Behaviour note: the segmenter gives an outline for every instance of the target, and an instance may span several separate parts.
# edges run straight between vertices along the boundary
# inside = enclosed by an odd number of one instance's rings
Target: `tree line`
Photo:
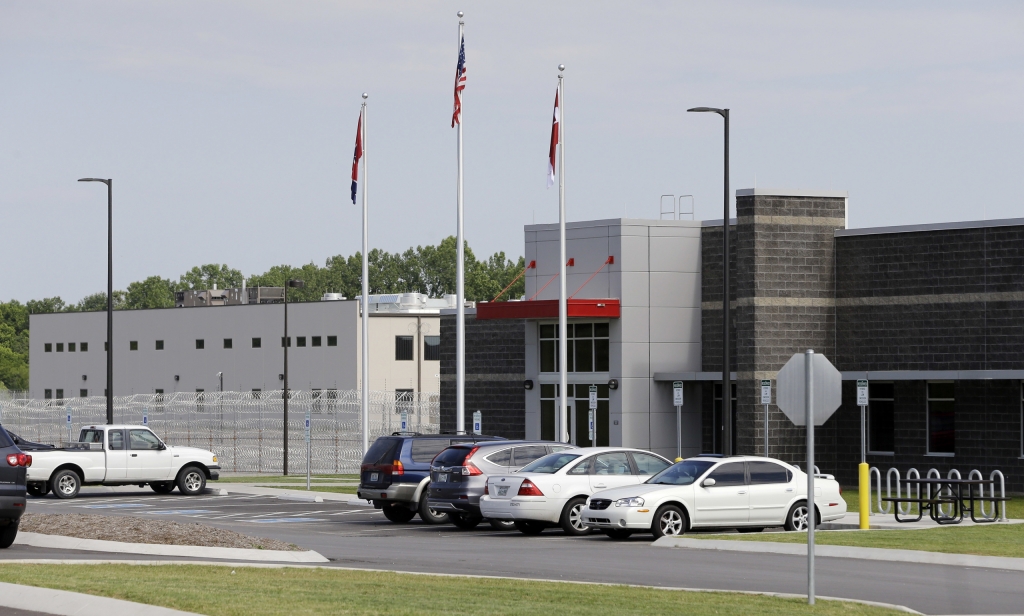
[[[290,279],[304,280],[305,288],[289,290],[289,302],[317,301],[326,293],[340,293],[349,299],[361,295],[362,273],[362,253],[358,252],[348,257],[341,255],[328,258],[323,267],[310,263],[297,267],[289,265],[274,266],[265,272],[245,277],[241,271],[224,264],[207,264],[191,268],[176,281],[155,276],[131,283],[123,290],[113,291],[114,310],[164,308],[174,307],[176,291],[233,288],[241,287],[244,279],[247,286],[282,286]],[[396,254],[374,248],[368,254],[370,294],[420,293],[436,298],[456,292],[457,240],[450,235],[437,245],[417,246]],[[23,304],[15,300],[0,304],[0,389],[28,389],[29,341],[29,314],[107,310],[107,293],[102,291],[87,296],[76,303],[67,303],[59,296],[29,301]],[[495,297],[519,275],[525,264],[523,256],[512,262],[503,252],[498,252],[483,260],[477,260],[467,243],[465,247],[465,297],[471,301],[488,301]],[[525,281],[520,277],[500,299],[521,298],[525,291]]]

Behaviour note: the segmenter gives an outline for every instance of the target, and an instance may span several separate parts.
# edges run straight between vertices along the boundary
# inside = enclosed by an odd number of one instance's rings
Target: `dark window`
[[[424,342],[423,359],[426,361],[440,361],[440,336],[424,336]]]
[[[130,341],[129,346],[130,351],[137,351],[138,349],[138,341]]]
[[[305,336],[300,336],[302,337],[297,337],[296,342],[296,346],[299,347],[306,347],[306,341],[307,341]]]
[[[521,467],[548,454],[546,446],[520,446],[514,448],[512,466]]]
[[[81,342],[79,346],[80,346],[80,351],[83,352],[87,352],[88,350],[88,343],[86,342]]]
[[[493,453],[486,457],[487,460],[493,464],[501,466],[509,466],[511,461],[511,447],[497,452]]]
[[[155,394],[160,395],[164,394],[164,390],[162,389],[155,389],[154,392]]]
[[[894,417],[895,413],[894,388],[894,383],[881,383],[869,382],[869,403],[867,413],[868,451],[875,453],[894,453]]]
[[[45,389],[44,392],[44,399],[52,399],[53,395],[52,393],[52,389]]]
[[[955,422],[954,411],[955,407],[954,390],[954,383],[949,382],[945,383],[927,383],[928,395],[927,421],[928,427],[928,454],[953,454],[955,450]]]
[[[76,350],[76,343],[72,342],[71,342],[69,343],[68,344],[68,352],[75,352]]]
[[[559,403],[558,398],[559,384],[541,384],[540,388],[541,392],[541,440],[546,440],[551,441],[555,440],[555,425],[556,409]]]
[[[671,466],[661,473],[648,480],[647,483],[654,484],[677,485],[690,485],[713,465],[713,462],[701,460],[687,460]]]
[[[111,430],[109,433],[109,450],[125,450],[125,445],[123,431],[121,430]]]
[[[255,338],[252,338],[252,348],[261,348],[261,338],[257,337],[253,337]]]
[[[292,346],[292,341],[291,337],[287,337],[287,346],[290,347]],[[285,337],[281,337],[281,346],[285,348]]]
[[[311,339],[311,346],[314,347],[320,347],[321,345],[321,337],[319,336],[312,336]]]
[[[748,469],[751,484],[767,484],[788,483],[792,478],[791,472],[779,465],[771,462],[753,461],[748,463]]]
[[[44,352],[52,352],[52,343],[45,343],[44,346]]]
[[[609,338],[609,327],[607,323],[578,323],[567,326],[568,372],[608,372],[610,347]],[[540,325],[541,372],[555,372],[559,370],[558,355],[558,326],[552,325]]]
[[[104,342],[104,350],[105,352],[109,350],[109,346],[108,342]]]
[[[637,468],[639,475],[655,475],[672,465],[669,462],[659,457],[647,453],[630,452],[633,458]]]
[[[205,348],[205,340],[203,339],[196,339],[195,343],[195,347],[198,351]]]
[[[713,441],[714,453],[724,453],[724,426],[722,392],[722,384],[717,382],[714,386],[714,400],[713,404],[714,422],[714,428]],[[734,454],[736,450],[737,416],[736,412],[737,404],[737,384],[732,382],[731,387],[732,397],[731,401],[732,417],[732,451]]]
[[[56,352],[63,352],[64,350],[64,344],[62,343],[56,343]]]
[[[423,463],[428,463],[441,451],[448,447],[451,443],[450,439],[417,438],[412,441],[411,457],[414,462]]]
[[[398,438],[391,438],[383,437],[377,439],[369,448],[362,461],[365,464],[378,464],[380,463],[391,464],[393,459],[397,457],[397,445],[403,442]]]
[[[327,346],[337,346],[337,336],[328,336],[327,339]]]
[[[226,349],[232,349],[233,347],[233,340],[230,338],[227,338],[223,339],[223,348]]]
[[[133,429],[129,431],[129,441],[130,449],[135,450],[160,450],[160,441],[150,430]]]
[[[413,361],[413,336],[395,336],[395,361]]]
[[[61,400],[64,398],[64,394],[63,389],[56,389],[56,399]]]
[[[155,350],[164,350],[164,341],[162,340],[156,340],[155,343]]]
[[[79,397],[86,398],[84,397],[88,397],[88,390],[86,389],[80,389],[80,393]]]
[[[463,447],[449,447],[441,452],[433,459],[432,464],[436,466],[444,466],[448,467],[455,466],[462,466],[466,460],[471,448]]]
[[[745,485],[746,481],[743,461],[724,464],[715,469],[707,478],[713,478],[716,482],[715,487],[728,486],[736,486]]]

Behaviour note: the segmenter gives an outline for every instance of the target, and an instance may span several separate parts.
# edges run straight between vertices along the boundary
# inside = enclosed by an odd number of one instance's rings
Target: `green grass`
[[[327,492],[332,493],[357,494],[357,486],[319,486],[315,484],[311,484],[311,492]],[[305,484],[300,485],[290,485],[286,486],[276,485],[258,485],[255,487],[275,488],[305,491]]]
[[[914,550],[958,554],[965,554],[1024,558],[1024,524],[991,524],[971,527],[961,526],[915,530],[822,531],[815,532],[815,544],[820,545],[829,545]],[[721,539],[806,544],[806,533],[759,533],[744,535],[685,535],[706,539]]]
[[[223,474],[218,481],[222,483],[258,483],[262,484],[271,483],[296,483],[305,481],[305,474],[284,476],[278,475],[252,475],[242,476],[234,475],[225,477]],[[326,475],[312,475],[312,481],[317,482],[344,482],[348,481],[355,482],[359,482],[359,475],[353,474],[330,474]]]
[[[92,594],[210,615],[225,616],[277,615],[350,614],[405,614],[530,615],[534,614],[587,615],[709,614],[736,615],[812,614],[849,616],[895,614],[900,612],[855,603],[819,600],[813,608],[804,600],[742,594],[686,592],[626,587],[493,579],[478,579],[309,568],[272,569],[183,565],[144,566],[126,565],[0,565],[0,581]]]

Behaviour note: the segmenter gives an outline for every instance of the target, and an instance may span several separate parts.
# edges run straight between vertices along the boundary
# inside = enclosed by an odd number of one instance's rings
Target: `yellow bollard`
[[[870,481],[869,466],[866,462],[858,464],[859,474],[859,524],[860,528],[865,530],[870,528],[869,520],[870,508]]]

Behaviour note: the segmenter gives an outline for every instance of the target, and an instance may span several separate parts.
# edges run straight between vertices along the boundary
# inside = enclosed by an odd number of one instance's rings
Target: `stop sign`
[[[827,359],[824,355],[797,353],[782,367],[777,376],[777,390],[776,399],[777,405],[796,426],[806,426],[806,359],[809,355],[812,359],[812,413],[814,425],[821,426],[837,410],[841,403],[841,374]]]

